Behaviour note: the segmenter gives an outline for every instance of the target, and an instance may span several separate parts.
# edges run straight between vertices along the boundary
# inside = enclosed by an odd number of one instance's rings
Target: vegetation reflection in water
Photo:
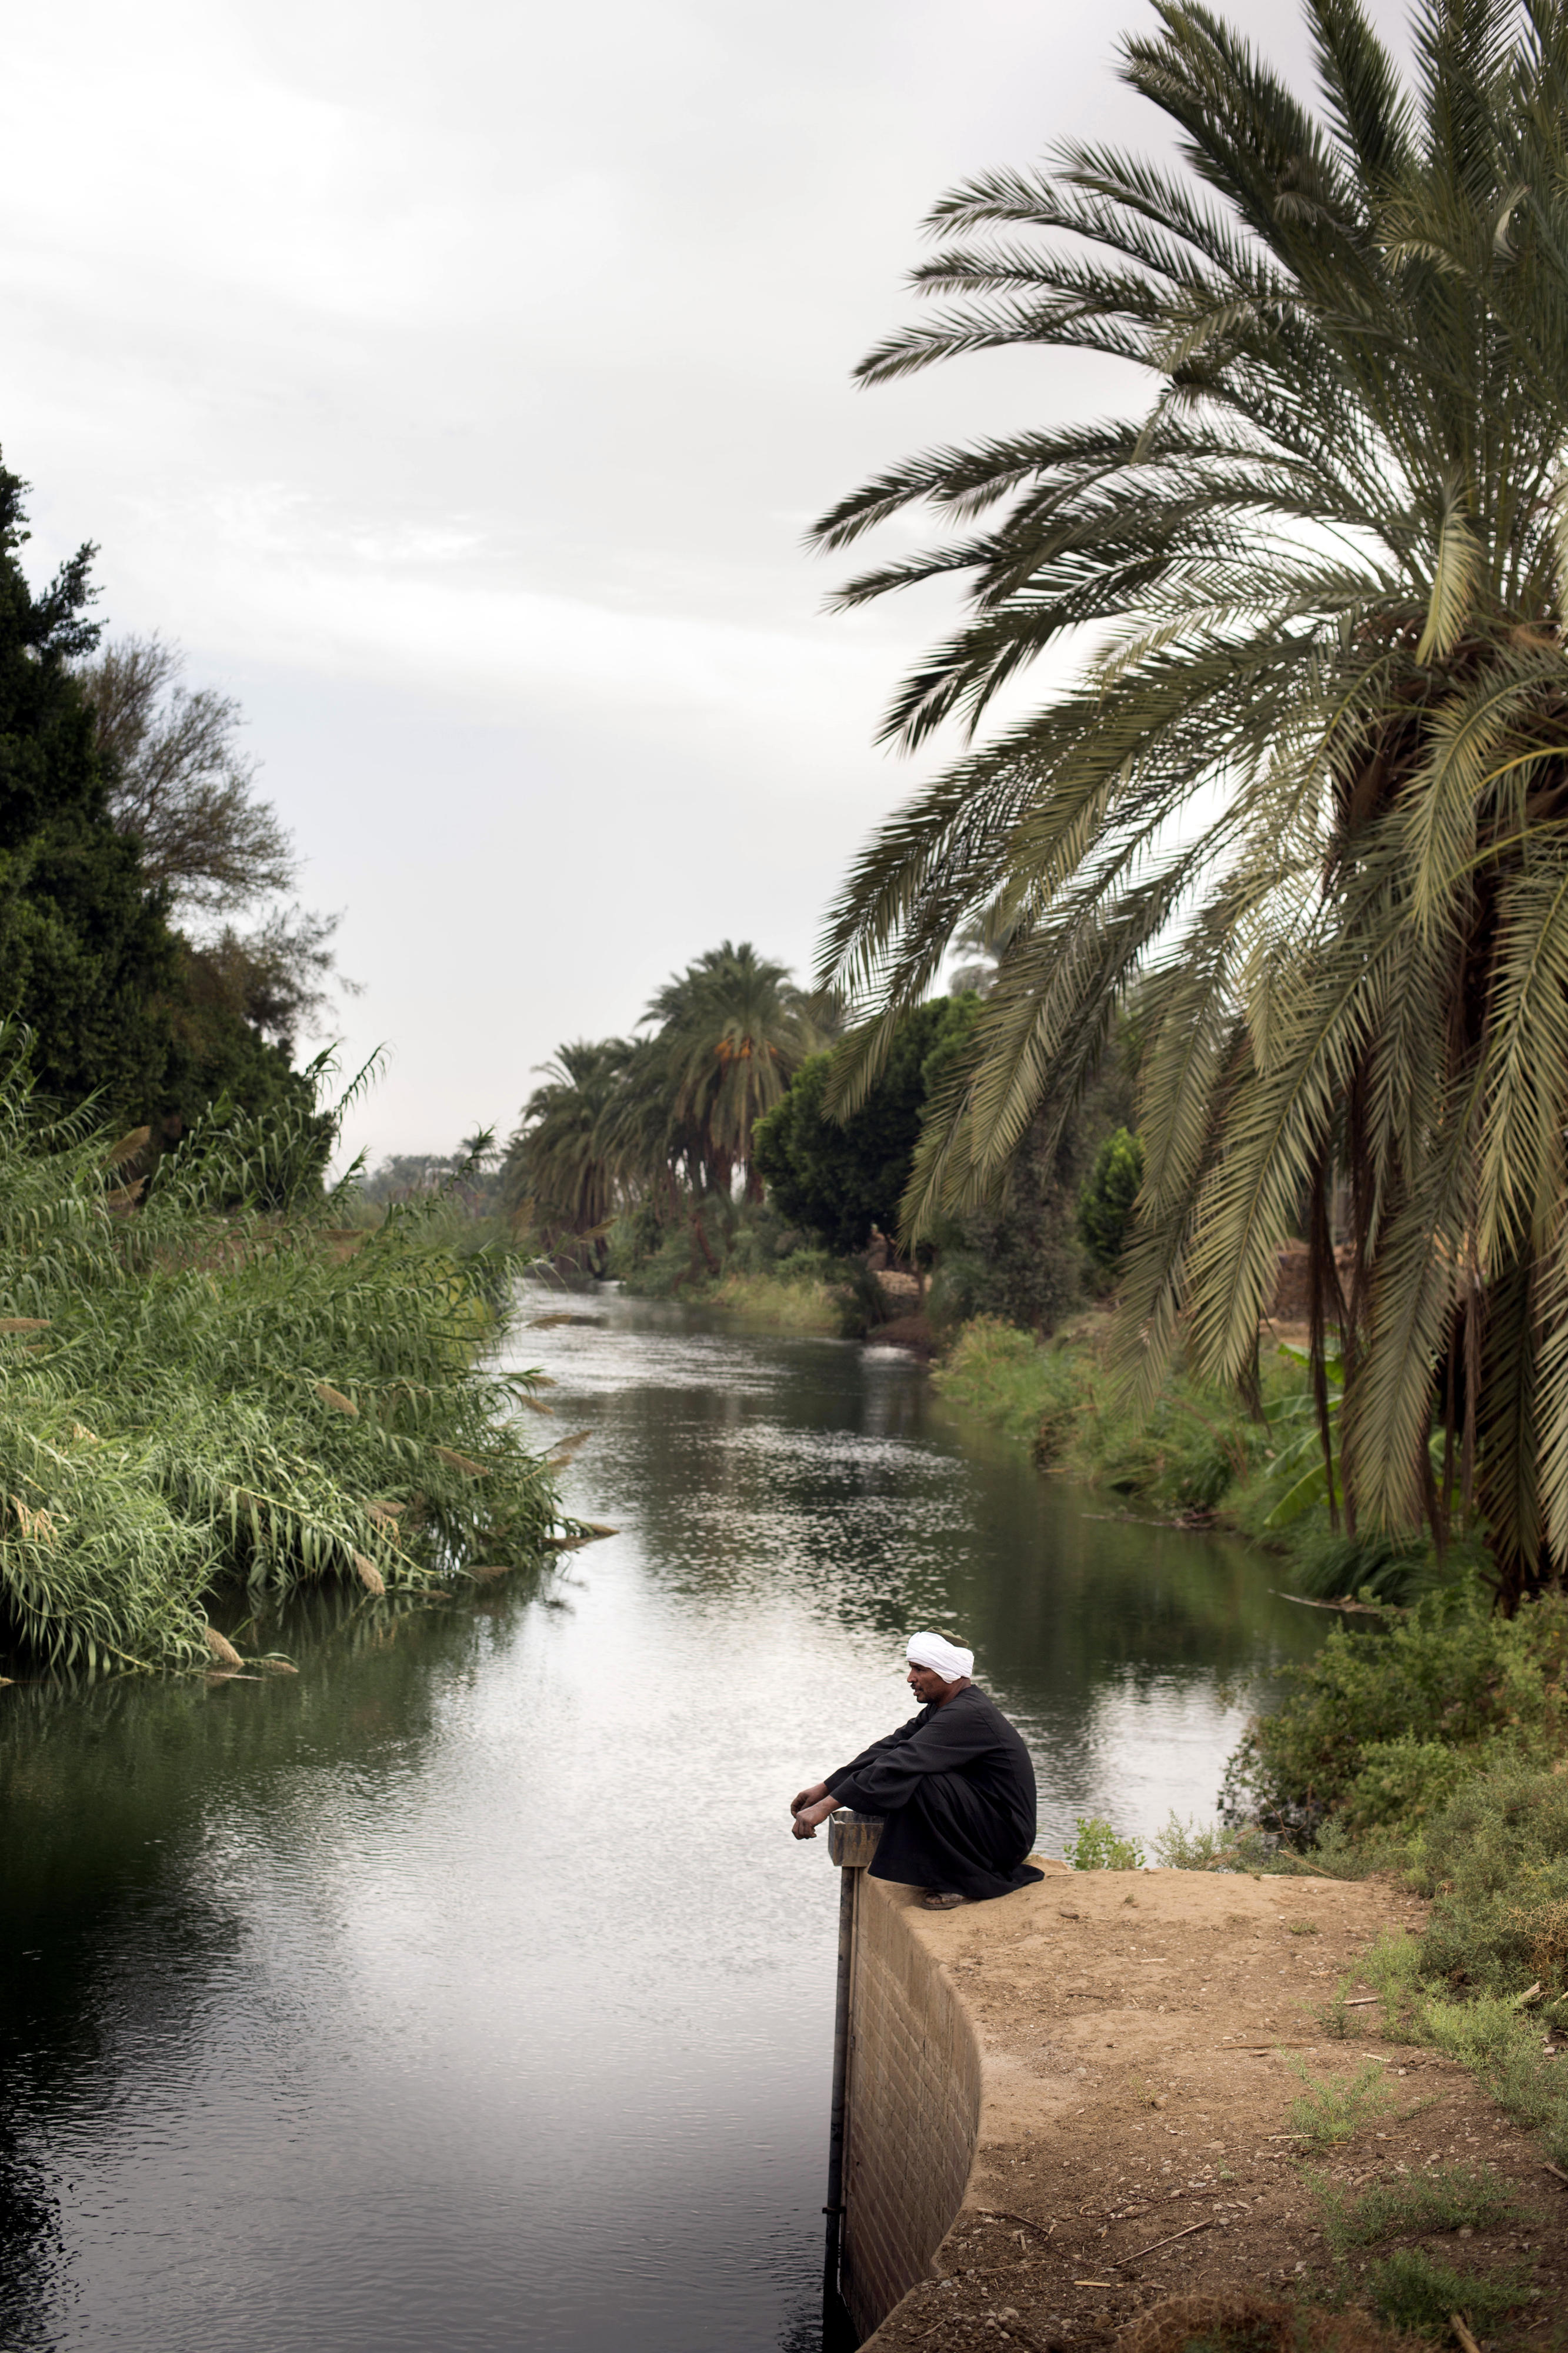
[[[1170,1803],[1209,1810],[1250,1681],[1313,1640],[1316,1622],[1272,1599],[1258,1562],[1202,1537],[1119,1524],[940,1408],[910,1362],[831,1343],[759,1338],[611,1296],[591,1303],[597,1321],[519,1335],[555,1377],[558,1427],[595,1432],[572,1471],[573,1502],[624,1528],[541,1589],[497,1587],[447,1608],[393,1609],[317,1595],[268,1630],[300,1660],[297,1680],[11,1690],[1,1720],[11,1947],[5,2056],[7,2347],[206,2353],[218,2296],[226,2349],[514,2348],[590,2353],[626,2343],[697,2353],[809,2342],[830,2028],[833,1909],[826,1875],[786,1839],[783,1799],[904,1710],[897,1639],[918,1619],[963,1627],[1037,1754],[1049,1843],[1083,1810],[1156,1828]]]

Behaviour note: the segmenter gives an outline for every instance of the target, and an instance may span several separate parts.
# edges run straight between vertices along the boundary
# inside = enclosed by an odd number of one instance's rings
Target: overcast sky
[[[341,1009],[347,1059],[385,1042],[389,1071],[351,1133],[374,1152],[447,1148],[478,1121],[510,1129],[537,1065],[562,1039],[628,1029],[666,973],[727,935],[807,968],[826,904],[857,844],[921,773],[870,744],[899,669],[942,621],[934,593],[848,620],[821,612],[837,567],[801,553],[805,523],[866,472],[923,443],[1123,405],[1133,388],[1068,354],[982,356],[897,388],[855,392],[847,372],[870,341],[913,309],[902,285],[924,209],[952,179],[984,164],[1027,161],[1065,133],[1160,143],[1160,123],[1113,79],[1114,36],[1149,11],[1045,0],[610,0],[569,9],[520,0],[83,0],[11,15],[0,100],[0,437],[6,462],[33,484],[34,569],[92,538],[110,630],[162,630],[185,646],[192,677],[240,697],[264,782],[305,853],[307,903],[344,910],[341,962],[365,987]],[[1229,11],[1288,64],[1305,54],[1294,10],[1247,0]]]

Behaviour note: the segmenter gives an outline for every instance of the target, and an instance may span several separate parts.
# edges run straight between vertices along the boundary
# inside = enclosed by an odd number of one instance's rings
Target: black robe
[[[1025,1862],[1037,1834],[1037,1792],[1033,1766],[1020,1735],[982,1690],[971,1684],[942,1704],[932,1704],[826,1778],[826,1787],[842,1804],[859,1813],[884,1817],[885,1825],[870,1871],[873,1876],[984,1900],[1002,1895],[1045,1876]]]

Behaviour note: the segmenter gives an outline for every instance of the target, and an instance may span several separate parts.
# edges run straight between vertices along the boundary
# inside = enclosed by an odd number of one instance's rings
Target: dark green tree
[[[1131,1108],[1131,1082],[1123,1058],[1115,1053],[1062,1122],[1037,1113],[994,1198],[962,1215],[945,1217],[936,1228],[937,1266],[927,1310],[940,1329],[984,1314],[1044,1335],[1085,1305],[1085,1258],[1078,1224],[1078,1203],[1102,1140],[1128,1119]],[[943,1078],[964,1050],[936,1058],[928,1072],[933,1106],[941,1097]]]
[[[70,1105],[95,1095],[129,1124],[151,1124],[160,1143],[172,1142],[212,1103],[222,1099],[252,1116],[309,1117],[312,1091],[291,1065],[292,1014],[313,1003],[309,952],[322,944],[311,934],[302,956],[286,921],[258,937],[275,951],[270,965],[252,952],[238,985],[226,934],[203,948],[171,928],[168,913],[179,877],[150,871],[140,834],[115,820],[123,753],[106,738],[93,696],[102,666],[89,663],[100,630],[89,617],[91,546],[80,548],[40,595],[32,592],[22,567],[25,485],[0,467],[0,1018],[22,1021],[32,1032],[31,1067],[43,1094]]]
[[[833,1052],[819,1053],[805,1062],[780,1103],[756,1124],[752,1137],[754,1163],[781,1217],[820,1236],[826,1247],[846,1253],[865,1249],[874,1225],[891,1236],[898,1229],[900,1198],[909,1181],[927,1097],[929,1067],[967,1036],[978,1000],[970,994],[929,1001],[903,1020],[877,1082],[860,1108],[841,1124],[825,1107]]]
[[[16,553],[25,541],[22,482],[0,468],[0,1015],[26,1022],[34,1033],[33,1067],[45,1093],[72,1103],[100,1091],[116,1110],[143,1117],[162,1098],[171,1046],[169,997],[177,985],[177,952],[159,897],[148,890],[136,842],[118,834],[110,821],[92,715],[67,664],[91,649],[98,628],[89,618],[90,546],[79,549],[39,596],[30,589]]]
[[[1077,1219],[1078,1232],[1096,1267],[1112,1276],[1119,1266],[1134,1204],[1142,1181],[1142,1148],[1136,1134],[1121,1126],[1102,1142],[1089,1177],[1079,1195]]]

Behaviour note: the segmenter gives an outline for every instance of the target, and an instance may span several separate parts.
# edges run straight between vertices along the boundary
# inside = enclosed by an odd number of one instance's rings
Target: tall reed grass
[[[306,1581],[342,1578],[369,1597],[460,1577],[468,1562],[525,1566],[577,1527],[560,1519],[552,1468],[522,1441],[521,1405],[542,1409],[539,1376],[501,1374],[492,1361],[509,1317],[514,1268],[503,1248],[461,1256],[448,1246],[439,1195],[393,1208],[378,1226],[353,1226],[353,1181],[323,1190],[320,1172],[343,1107],[264,1124],[219,1104],[143,1179],[134,1176],[145,1142],[98,1131],[89,1110],[60,1117],[36,1103],[26,1073],[25,1036],[0,1029],[0,1641],[15,1657],[78,1670],[210,1667],[223,1654],[207,1624],[215,1594],[239,1588],[258,1601]]]

